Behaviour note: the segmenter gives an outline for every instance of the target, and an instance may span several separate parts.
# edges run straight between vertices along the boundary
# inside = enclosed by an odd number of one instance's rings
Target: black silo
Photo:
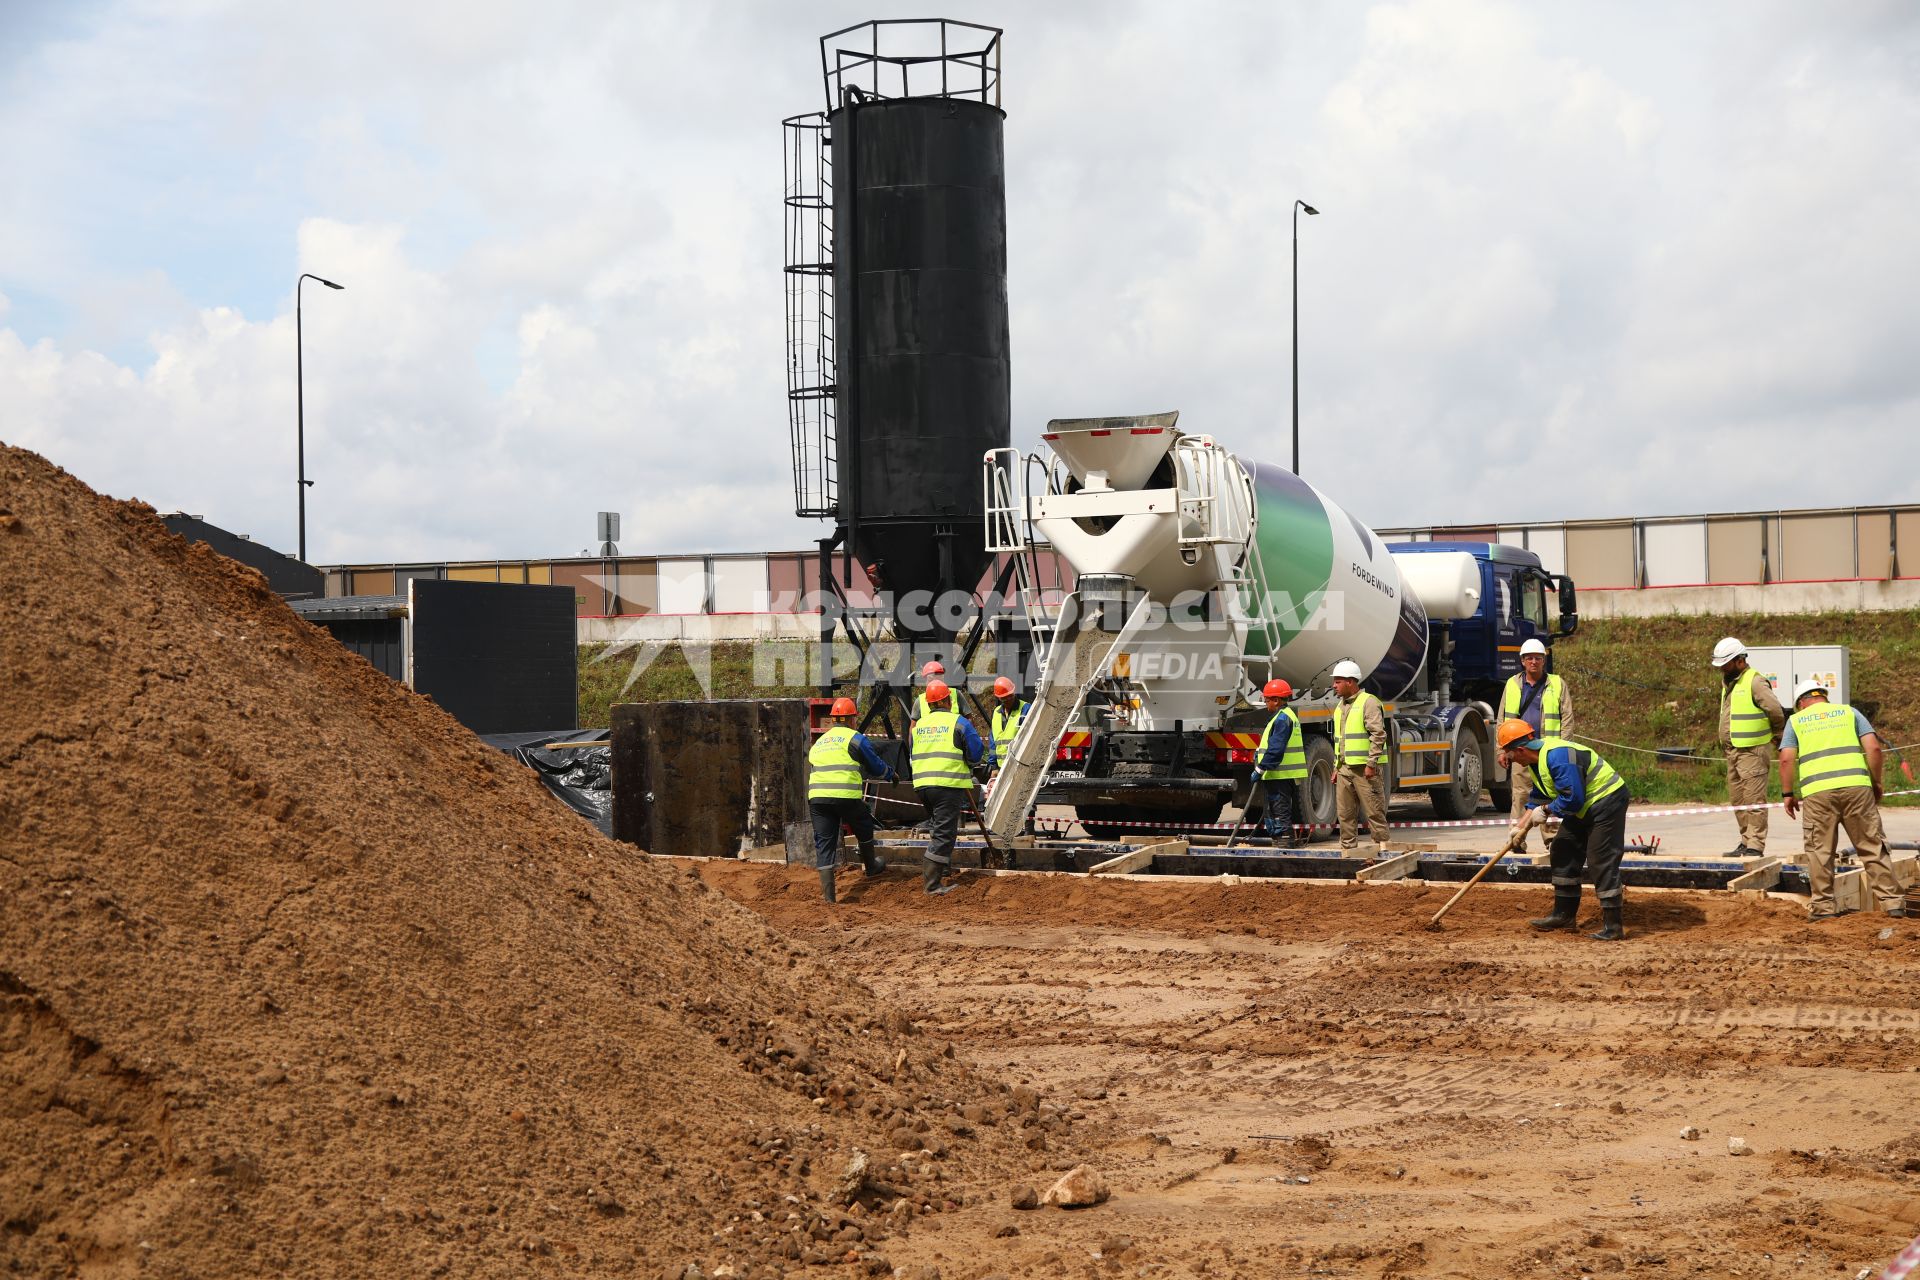
[[[986,103],[946,97],[847,100],[828,117],[832,142],[837,386],[836,458],[840,515],[855,552],[885,590],[973,591],[990,559],[983,546],[982,455],[1011,441],[1003,112]]]

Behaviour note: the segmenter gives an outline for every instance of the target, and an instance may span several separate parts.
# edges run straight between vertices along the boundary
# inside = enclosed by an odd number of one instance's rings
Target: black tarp
[[[604,834],[611,835],[611,758],[609,729],[482,735],[482,740],[534,770],[544,785],[568,807],[593,823]],[[607,745],[548,749],[549,743],[588,741]]]

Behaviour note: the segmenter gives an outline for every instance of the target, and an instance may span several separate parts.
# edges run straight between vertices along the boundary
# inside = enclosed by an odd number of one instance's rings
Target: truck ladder
[[[1061,617],[1075,619],[1072,628],[1057,631],[1041,669],[1038,685],[993,785],[984,817],[987,830],[994,840],[1009,842],[1022,830],[1052,762],[1060,736],[1082,708],[1088,689],[1106,675],[1117,650],[1139,632],[1150,615],[1150,603],[1143,597],[1118,633],[1095,626],[1082,614],[1082,603],[1077,590],[1062,606]]]

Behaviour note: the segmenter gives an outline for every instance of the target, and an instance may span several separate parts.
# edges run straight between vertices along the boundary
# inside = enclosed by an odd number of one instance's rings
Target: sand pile
[[[644,1274],[769,1275],[833,1259],[845,1274],[885,1272],[887,1240],[1042,1160],[1058,1160],[1071,1135],[1026,1092],[972,1076],[937,1042],[676,866],[606,840],[448,717],[293,616],[252,572],[170,535],[143,505],[109,501],[34,454],[0,445],[0,1270],[103,1276]],[[872,1155],[865,1179],[840,1187],[856,1147]]]

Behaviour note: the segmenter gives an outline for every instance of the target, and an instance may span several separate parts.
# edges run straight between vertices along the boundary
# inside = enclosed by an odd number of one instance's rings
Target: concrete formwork
[[[806,701],[782,699],[620,704],[611,711],[612,830],[615,837],[661,854],[731,857],[756,847],[783,844],[787,824],[806,821],[806,755],[811,742]]]

